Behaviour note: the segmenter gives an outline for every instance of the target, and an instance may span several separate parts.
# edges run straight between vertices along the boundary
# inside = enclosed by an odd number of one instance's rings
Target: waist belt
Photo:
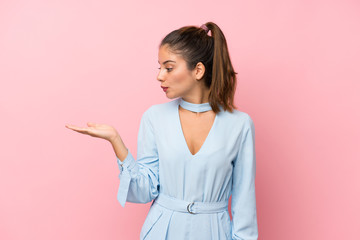
[[[180,212],[187,212],[191,214],[206,213],[213,213],[225,211],[228,209],[228,201],[214,202],[191,202],[172,197],[162,193],[159,193],[159,194],[153,203],[155,202],[164,207],[168,209]]]

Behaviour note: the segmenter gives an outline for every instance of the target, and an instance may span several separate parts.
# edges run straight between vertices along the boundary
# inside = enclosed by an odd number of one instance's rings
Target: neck
[[[205,103],[209,102],[208,96],[209,98],[210,89],[203,87],[201,88],[196,88],[191,91],[191,94],[188,94],[185,96],[180,97],[185,101],[190,103],[199,104]]]

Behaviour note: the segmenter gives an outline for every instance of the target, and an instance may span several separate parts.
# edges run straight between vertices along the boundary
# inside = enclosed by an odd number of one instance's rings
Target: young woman
[[[126,147],[117,131],[110,125],[89,123],[87,128],[83,128],[66,125],[72,130],[107,140],[112,144],[120,171],[120,182],[117,198],[121,205],[125,207],[125,202],[146,203],[153,201],[140,234],[140,239],[157,240],[225,240],[229,239],[254,240],[258,238],[258,232],[255,190],[255,134],[253,121],[247,113],[237,110],[233,103],[236,84],[236,74],[231,63],[225,38],[220,28],[214,22],[208,22],[200,27],[186,26],[171,32],[160,42],[158,58],[160,66],[157,78],[167,97],[175,100],[150,106],[142,116],[138,136],[137,161]],[[232,194],[231,206],[232,220],[230,220],[228,209],[228,201]]]

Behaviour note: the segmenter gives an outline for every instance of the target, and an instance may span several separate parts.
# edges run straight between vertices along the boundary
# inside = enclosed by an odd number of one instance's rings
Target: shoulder
[[[177,108],[179,99],[178,98],[168,102],[156,104],[154,104],[147,108],[143,114],[143,117],[149,118],[155,120],[155,119],[165,115]]]
[[[254,122],[252,118],[248,113],[235,109],[233,109],[233,112],[223,111],[220,113],[222,114],[224,119],[225,119],[233,126],[238,126],[242,128],[247,128],[254,127]]]
[[[227,124],[230,125],[231,133],[237,136],[236,138],[236,142],[241,141],[245,139],[254,139],[255,135],[255,129],[254,122],[252,118],[248,113],[238,110],[234,109],[232,113],[226,111],[227,117],[231,119],[231,124]]]

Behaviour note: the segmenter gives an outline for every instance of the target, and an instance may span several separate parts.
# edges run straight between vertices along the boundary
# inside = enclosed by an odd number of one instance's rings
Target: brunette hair
[[[233,68],[230,58],[226,40],[224,35],[220,28],[213,22],[208,22],[202,26],[204,27],[189,26],[185,26],[171,32],[164,37],[159,46],[159,48],[167,43],[170,51],[182,56],[186,62],[188,70],[193,70],[198,62],[202,62],[205,67],[204,79],[206,87],[210,88],[209,98],[209,102],[214,112],[217,113],[220,111],[218,104],[222,106],[225,111],[233,112],[233,109],[237,109],[234,103],[234,97],[236,86],[236,73]],[[211,31],[211,36],[207,35],[207,31]]]

